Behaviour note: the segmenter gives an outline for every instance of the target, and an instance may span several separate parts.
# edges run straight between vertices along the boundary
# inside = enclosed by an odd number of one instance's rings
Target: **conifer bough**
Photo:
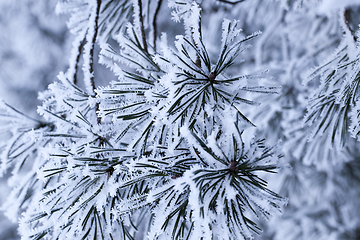
[[[349,36],[338,49],[330,62],[316,68],[310,76],[314,81],[320,76],[320,87],[309,99],[309,105],[303,105],[299,96],[307,91],[293,83],[283,83],[285,63],[292,56],[306,58],[300,50],[292,55],[288,46],[283,46],[283,62],[275,67],[271,59],[278,57],[259,50],[266,45],[262,40],[254,51],[248,44],[262,34],[250,27],[243,31],[239,28],[246,19],[234,20],[223,19],[221,25],[210,27],[218,29],[217,35],[209,35],[213,30],[204,23],[205,12],[216,8],[231,12],[228,7],[239,9],[259,4],[263,1],[211,1],[171,0],[167,1],[60,0],[56,12],[69,14],[68,28],[74,35],[68,70],[59,74],[58,79],[39,95],[43,105],[38,107],[39,120],[32,118],[2,101],[0,117],[11,134],[11,139],[0,145],[2,166],[2,172],[12,168],[14,188],[5,206],[13,211],[15,220],[21,212],[19,231],[23,239],[192,239],[252,239],[260,234],[262,222],[281,212],[288,199],[269,189],[267,179],[279,171],[292,171],[283,166],[314,162],[314,155],[325,153],[309,141],[304,143],[303,135],[317,137],[327,135],[326,141],[342,149],[349,141],[347,135],[358,136],[358,55],[349,53],[350,48],[358,51],[357,40],[347,18],[343,25]],[[98,64],[106,66],[117,79],[104,86],[99,86]],[[300,1],[293,1],[282,12],[277,24],[283,23]],[[286,110],[294,109],[306,116],[301,130],[290,124],[299,123],[300,116]],[[266,71],[255,71],[254,65],[268,68],[279,78],[274,81]],[[163,19],[171,13],[173,21],[165,24]],[[343,73],[343,69],[352,69],[356,74]],[[291,37],[281,36],[285,45]],[[281,127],[288,127],[294,131],[286,132]],[[270,106],[273,100],[281,107]],[[271,37],[266,27],[264,35]],[[285,161],[281,146],[286,150]],[[306,149],[299,156],[298,149]],[[299,64],[296,59],[291,67]],[[262,137],[270,135],[270,141]],[[292,162],[295,157],[299,159],[296,163]]]

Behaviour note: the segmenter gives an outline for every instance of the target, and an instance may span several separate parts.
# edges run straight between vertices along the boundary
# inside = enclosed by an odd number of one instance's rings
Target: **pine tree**
[[[8,139],[0,144],[2,173],[11,169],[13,190],[3,208],[14,221],[20,218],[19,231],[23,239],[321,239],[352,239],[358,237],[360,224],[358,219],[360,170],[358,144],[359,126],[358,88],[359,72],[358,20],[356,16],[360,8],[350,7],[352,1],[329,5],[330,0],[286,1],[224,1],[163,0],[153,1],[131,0],[59,0],[55,12],[69,15],[68,24],[73,40],[68,69],[58,75],[58,79],[38,95],[43,104],[37,108],[38,117],[28,116],[2,100],[1,106],[2,136]]]

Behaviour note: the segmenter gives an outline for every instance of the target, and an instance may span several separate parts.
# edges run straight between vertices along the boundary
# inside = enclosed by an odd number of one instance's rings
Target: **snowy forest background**
[[[242,154],[245,148],[261,161],[250,166],[261,171],[255,173],[268,182],[264,186],[261,179],[249,177],[252,184],[240,202],[239,212],[254,213],[249,221],[239,216],[241,237],[267,240],[360,239],[360,147],[359,143],[360,121],[359,95],[360,69],[360,47],[359,42],[360,0],[254,0],[142,1],[142,10],[138,10],[140,1],[84,0],[26,0],[18,1],[0,0],[0,96],[4,101],[1,105],[0,147],[2,164],[1,201],[6,217],[1,215],[0,239],[20,239],[18,232],[26,239],[63,239],[70,236],[105,239],[112,233],[116,239],[142,239],[148,222],[161,227],[148,228],[149,239],[171,239],[184,233],[192,239],[213,235],[214,239],[220,239],[230,214],[236,230],[236,216],[220,210],[221,202],[239,193],[219,187],[198,195],[210,215],[203,216],[193,201],[196,187],[189,182],[213,184],[201,171],[215,169],[225,162],[210,164],[206,158]],[[212,115],[213,119],[197,125],[187,116],[196,111],[196,102],[181,114],[173,110],[186,106],[186,93],[172,102],[165,100],[185,90],[196,91],[184,85],[180,90],[165,82],[175,76],[198,79],[197,74],[204,76],[211,86],[224,84],[223,92],[229,91],[232,103],[239,102],[234,129],[223,127],[234,124],[227,117],[235,114],[225,107],[215,111],[214,100],[198,106],[204,116]],[[121,125],[146,129],[146,123],[133,122],[140,118],[131,104],[144,101],[149,105],[140,105],[140,111],[151,105],[150,118],[160,119],[152,132],[145,130],[137,143],[130,142],[126,153],[134,154],[133,160],[125,160],[123,169],[112,161],[129,157],[114,143]],[[173,139],[164,147],[147,149],[147,133],[158,140],[158,132],[165,133],[159,126],[170,119],[176,126],[165,132]],[[97,215],[96,208],[102,214],[105,222],[117,215],[123,222],[111,220],[111,227],[103,227],[104,232],[92,232],[100,226],[84,220]],[[192,156],[189,166],[185,157],[176,170],[164,167],[164,159],[179,151],[179,157]],[[160,218],[146,217],[141,210],[174,216],[165,228]],[[131,188],[148,176],[157,187],[136,191]],[[173,203],[166,207],[158,195],[181,199],[181,205],[188,204],[186,211]],[[242,165],[229,160],[228,169],[230,176],[240,174]],[[174,224],[177,214],[184,219],[197,219],[195,226]],[[101,1],[98,33],[92,35],[97,7]],[[225,46],[233,47],[221,63],[215,61]],[[79,198],[75,190],[61,189],[62,182],[68,184],[68,188],[90,190]],[[84,130],[74,130],[68,123],[88,129],[97,139]],[[81,185],[83,179],[99,180],[91,185]],[[117,194],[126,200],[110,204]],[[183,193],[178,195],[167,190],[168,185]],[[225,70],[221,74],[214,71],[216,63]],[[91,50],[91,36],[97,36],[92,54]],[[229,229],[227,233],[233,240],[239,237]],[[184,145],[197,147],[190,151],[178,147]],[[107,159],[105,165],[98,164],[95,158]],[[178,125],[182,132],[179,137],[173,132]],[[130,139],[136,130],[123,137],[124,141]],[[223,197],[216,195],[217,188],[225,192]],[[234,94],[227,84],[241,90]],[[189,204],[181,198],[185,195],[192,199]],[[224,64],[232,56],[237,58],[228,65]],[[124,171],[132,175],[119,180]],[[117,193],[117,185],[128,195]],[[141,215],[147,223],[136,223]],[[137,46],[138,50],[130,51],[128,46]],[[143,19],[138,19],[138,11],[143,13]],[[170,157],[169,164],[179,163]],[[233,141],[224,140],[226,136],[233,137]],[[171,208],[180,210],[171,215]],[[137,231],[132,228],[134,223],[139,226]],[[79,181],[70,174],[81,176]],[[254,151],[268,151],[259,155]],[[213,227],[208,229],[202,221]],[[180,59],[191,60],[185,64]],[[121,83],[131,83],[125,88]],[[95,89],[90,85],[94,79]],[[206,61],[210,55],[211,64]]]

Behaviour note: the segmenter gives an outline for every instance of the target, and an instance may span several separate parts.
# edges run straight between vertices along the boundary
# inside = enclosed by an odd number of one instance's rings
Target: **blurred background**
[[[67,16],[55,14],[55,7],[58,0],[23,0],[19,1],[7,0],[0,0],[0,98],[11,105],[25,113],[33,117],[37,117],[36,112],[37,106],[41,103],[37,100],[38,92],[46,89],[49,83],[53,82],[60,71],[66,71],[67,67],[68,56],[72,40],[69,32],[66,26]],[[13,223],[8,220],[1,210],[0,215],[0,240],[13,240],[20,239],[17,233],[17,223]],[[6,182],[11,174],[11,168],[3,178],[0,178],[0,205],[2,205],[10,190],[7,186]]]

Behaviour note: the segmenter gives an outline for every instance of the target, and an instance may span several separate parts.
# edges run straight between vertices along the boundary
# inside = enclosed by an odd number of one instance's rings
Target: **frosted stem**
[[[77,75],[78,67],[83,48],[85,43],[85,39],[83,39],[79,44],[78,49],[78,53],[76,57],[76,62],[74,66],[73,81],[74,84],[77,85]]]
[[[93,94],[95,94],[94,89],[95,91],[94,72],[93,66],[94,48],[95,44],[98,30],[98,23],[101,1],[102,0],[96,0],[96,2],[93,7],[92,5],[91,13],[89,21],[89,26],[88,31],[86,37],[86,44],[84,48],[84,64],[83,68],[84,74],[84,79],[85,83],[88,93]]]
[[[145,32],[143,20],[142,11],[142,1],[140,0],[138,0],[139,14],[139,19],[141,31],[143,44],[144,49],[147,53],[148,49],[147,51],[147,46]]]
[[[162,1],[163,0],[159,0],[154,16],[153,21],[153,41],[154,51],[156,51],[156,46],[157,30],[157,17],[161,7]]]
[[[82,30],[77,36],[74,40],[72,44],[72,48],[69,63],[69,68],[67,72],[67,78],[76,85],[77,85],[77,75],[78,67],[80,60],[80,59],[85,42],[86,30]]]
[[[350,13],[350,9],[348,8],[346,9],[345,10],[343,14],[344,18],[344,22],[349,31],[350,31],[351,35],[353,35],[353,38],[355,42],[357,41],[355,31],[353,31],[349,23],[349,19],[348,18]]]

